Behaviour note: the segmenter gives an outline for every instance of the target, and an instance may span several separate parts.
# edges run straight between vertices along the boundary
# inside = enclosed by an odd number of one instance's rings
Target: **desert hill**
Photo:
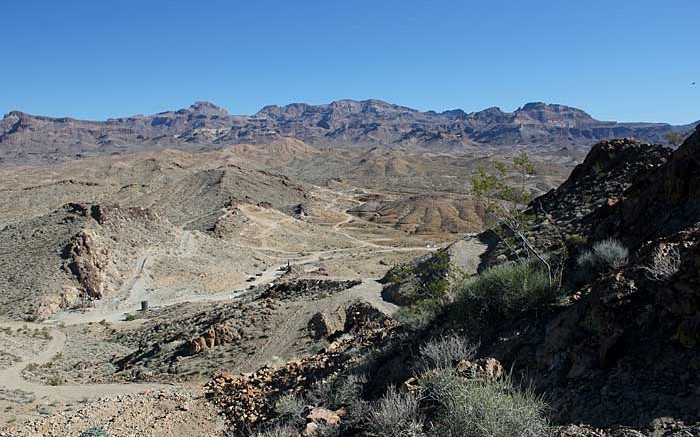
[[[426,194],[404,198],[397,200],[375,200],[366,202],[353,208],[349,212],[370,221],[391,225],[397,228],[411,233],[428,234],[461,233],[479,232],[484,229],[484,221],[485,213],[479,204],[469,197],[450,196],[446,195],[438,196]]]

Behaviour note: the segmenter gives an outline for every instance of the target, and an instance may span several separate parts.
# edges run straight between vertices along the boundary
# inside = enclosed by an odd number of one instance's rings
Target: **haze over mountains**
[[[440,151],[458,151],[485,146],[502,148],[514,146],[545,148],[579,148],[585,151],[596,141],[618,137],[634,137],[650,142],[663,143],[665,134],[671,131],[690,131],[695,124],[676,126],[663,123],[621,123],[596,120],[582,110],[558,104],[529,103],[511,113],[492,108],[470,113],[457,109],[439,113],[432,111],[425,112],[377,100],[338,100],[329,104],[313,105],[296,103],[284,106],[266,106],[253,116],[232,115],[212,103],[196,102],[188,108],[146,116],[142,115],[98,121],[36,116],[17,111],[9,112],[0,122],[0,162],[32,162],[135,151],[156,147],[171,147],[195,150],[244,143],[253,144],[268,143],[285,136],[297,138],[315,147],[372,147],[379,146]]]

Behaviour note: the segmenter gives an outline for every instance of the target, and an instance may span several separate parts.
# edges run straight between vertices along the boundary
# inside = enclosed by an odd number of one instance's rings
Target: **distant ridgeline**
[[[311,145],[321,147],[373,147],[378,146],[455,151],[484,146],[508,147],[525,146],[586,149],[599,140],[623,137],[635,137],[646,142],[667,143],[666,136],[671,132],[690,132],[697,123],[684,126],[674,126],[662,123],[623,123],[600,121],[581,110],[557,104],[529,103],[511,113],[496,108],[470,113],[457,109],[439,113],[432,111],[423,112],[377,100],[340,100],[324,105],[293,104],[282,106],[267,106],[252,116],[231,115],[223,109],[207,102],[196,102],[188,108],[146,116],[142,115],[98,121],[86,121],[69,118],[50,118],[12,111],[0,121],[0,160],[9,161],[60,159],[134,151],[153,146],[183,148],[195,150],[244,143],[268,143],[282,137],[295,137]]]

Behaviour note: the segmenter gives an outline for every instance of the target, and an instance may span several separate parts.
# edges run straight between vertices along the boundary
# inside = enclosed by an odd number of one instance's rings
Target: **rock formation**
[[[102,299],[104,292],[106,275],[105,271],[108,253],[106,249],[102,249],[97,246],[95,234],[88,230],[83,230],[74,236],[69,244],[66,248],[66,254],[69,259],[66,265],[80,284],[83,292],[85,296],[91,299]]]

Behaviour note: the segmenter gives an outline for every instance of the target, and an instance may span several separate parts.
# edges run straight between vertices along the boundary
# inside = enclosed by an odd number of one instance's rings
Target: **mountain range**
[[[141,115],[97,121],[86,121],[67,117],[53,118],[12,111],[0,121],[0,160],[7,162],[43,161],[85,156],[130,152],[159,146],[197,150],[236,144],[266,144],[282,137],[294,137],[316,147],[371,147],[380,146],[441,151],[458,151],[476,147],[511,147],[518,146],[587,149],[596,141],[620,137],[635,137],[648,142],[665,143],[664,136],[671,131],[690,131],[697,123],[681,126],[659,123],[622,123],[597,120],[582,110],[558,104],[528,103],[513,112],[505,112],[495,107],[471,113],[459,109],[441,112],[429,111],[425,112],[377,100],[338,100],[329,104],[315,105],[296,103],[283,106],[266,106],[253,116],[230,115],[226,110],[208,102],[196,102],[188,108],[145,116]]]

